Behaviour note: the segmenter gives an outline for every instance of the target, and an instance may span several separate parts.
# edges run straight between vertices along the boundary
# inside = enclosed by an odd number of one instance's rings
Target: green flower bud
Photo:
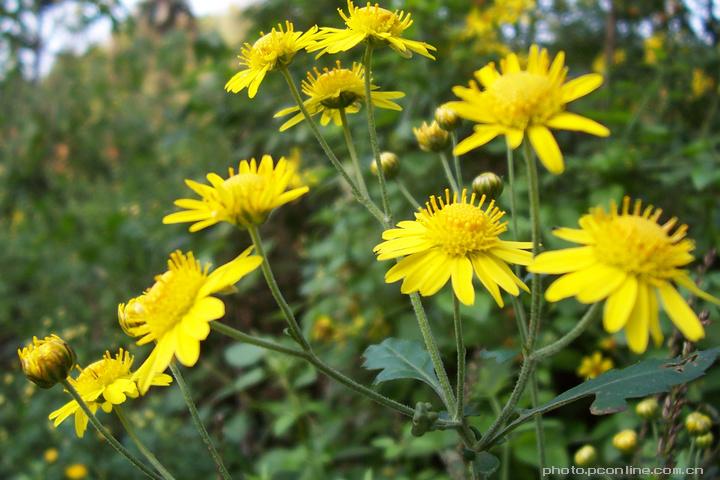
[[[691,412],[686,418],[685,422],[685,426],[687,430],[691,435],[695,436],[702,435],[708,432],[712,425],[712,420],[706,415],[700,412]]]
[[[392,152],[387,151],[380,153],[380,162],[385,179],[391,179],[395,177],[399,171],[400,164],[398,156]],[[378,175],[377,165],[375,160],[373,159],[370,165],[371,173],[376,176]]]
[[[696,444],[698,447],[703,449],[711,447],[713,443],[714,437],[712,432],[707,432],[706,434],[698,436],[695,439]]]
[[[597,459],[597,452],[595,448],[591,445],[585,445],[576,451],[574,458],[574,463],[579,466],[589,466],[594,464]]]
[[[435,111],[435,120],[441,128],[448,131],[452,131],[458,127],[460,123],[460,118],[454,111],[447,107],[441,104]]]
[[[479,175],[473,180],[472,185],[473,191],[480,196],[485,195],[488,200],[497,199],[503,191],[504,185],[502,180],[499,176],[492,172],[484,172]]]
[[[436,121],[434,121],[429,125],[425,122],[418,128],[413,128],[413,133],[414,133],[420,148],[425,151],[439,152],[444,150],[449,145],[449,133],[440,127]]]
[[[76,361],[76,355],[72,348],[58,336],[53,334],[41,340],[33,336],[32,343],[22,349],[18,349],[18,354],[23,372],[28,379],[42,388],[50,388],[59,382],[65,380]]]
[[[630,429],[626,429],[619,432],[613,437],[612,442],[613,446],[617,449],[623,453],[632,453],[636,449],[637,445],[637,435],[635,431]]]
[[[437,412],[431,412],[432,404],[425,402],[417,402],[415,410],[412,420],[412,425],[411,432],[413,436],[419,437],[432,430],[438,417]]]
[[[635,410],[638,416],[645,419],[650,419],[655,418],[659,410],[659,406],[656,398],[650,397],[643,400],[637,404]]]

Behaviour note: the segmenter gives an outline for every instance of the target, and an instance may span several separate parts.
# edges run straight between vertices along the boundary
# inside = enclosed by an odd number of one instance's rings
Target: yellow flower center
[[[343,68],[337,68],[330,70],[326,70],[322,73],[315,71],[316,77],[313,77],[309,72],[307,80],[303,82],[303,90],[311,98],[318,99],[323,106],[334,109],[346,108],[354,103],[359,99],[364,97],[364,79],[361,68],[352,70]]]
[[[223,210],[229,214],[233,222],[239,224],[253,223],[254,224],[262,223],[269,212],[262,208],[254,208],[262,204],[263,200],[266,196],[266,192],[272,187],[268,177],[253,173],[245,173],[231,174],[230,177],[223,182],[224,189],[229,193],[232,200],[230,204],[223,203]]]
[[[599,261],[632,274],[644,276],[647,280],[672,278],[677,272],[677,268],[692,261],[691,251],[694,245],[688,240],[680,241],[684,236],[684,229],[678,230],[672,237],[667,233],[674,223],[674,220],[662,227],[651,219],[644,216],[629,214],[609,216],[601,212],[595,214],[594,219],[598,228],[593,233],[595,240],[594,249],[596,257]]]
[[[197,264],[197,268],[189,268],[171,269],[156,278],[156,282],[143,298],[142,304],[144,315],[157,339],[180,322],[194,304],[199,290],[206,280],[206,276]]]
[[[248,63],[251,68],[260,69],[268,65],[271,70],[278,65],[285,65],[289,63],[297,52],[292,43],[292,31],[285,32],[273,29],[271,32],[263,35],[254,43],[248,53]]]
[[[110,356],[109,352],[106,352],[103,358],[91,364],[84,368],[73,383],[83,397],[90,395],[105,387],[110,385],[118,379],[130,376],[130,369],[133,362],[133,357],[128,352],[121,349],[119,353],[114,357]]]
[[[560,90],[557,85],[553,83],[549,77],[522,71],[502,75],[488,88],[487,93],[494,116],[498,121],[507,126],[524,130],[528,125],[544,123],[556,113],[562,110],[563,104]]]
[[[352,10],[349,18],[344,16],[347,27],[353,30],[361,32],[369,35],[386,34],[393,36],[397,36],[405,30],[407,26],[397,14],[381,7],[377,4],[373,5],[368,4],[367,6]]]
[[[420,221],[428,228],[431,241],[440,246],[448,255],[458,257],[474,252],[488,250],[497,244],[499,235],[506,230],[506,225],[498,221],[504,214],[495,207],[493,202],[485,211],[479,206],[473,205],[474,195],[470,203],[460,202],[450,203],[438,208],[427,207],[430,208],[421,214]],[[435,209],[434,214],[430,213],[430,209]],[[423,217],[426,212],[429,216]],[[433,196],[430,202],[434,202]]]

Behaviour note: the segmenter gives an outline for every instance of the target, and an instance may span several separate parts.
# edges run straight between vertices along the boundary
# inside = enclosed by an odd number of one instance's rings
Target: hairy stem
[[[357,179],[357,183],[361,192],[364,196],[369,198],[369,194],[367,188],[363,175],[361,166],[358,157],[354,142],[348,125],[346,111],[344,107],[339,109],[343,132],[347,148],[351,158]]]
[[[416,209],[420,209],[421,207],[420,203],[419,203],[408,189],[404,182],[400,178],[396,178],[395,181],[401,193],[412,206]]]
[[[460,162],[458,155],[455,154],[454,151],[457,144],[457,137],[454,131],[450,132],[453,155],[453,159],[455,171],[456,178],[458,186],[461,188],[463,187],[463,181]]]
[[[447,153],[444,151],[438,153],[439,154],[444,171],[447,178],[450,186],[454,192],[460,192],[456,181],[450,168]]]
[[[157,458],[144,444],[137,435],[132,425],[120,405],[114,405],[113,409],[120,422],[140,452],[155,468],[165,480],[174,480],[174,476],[169,472]]]

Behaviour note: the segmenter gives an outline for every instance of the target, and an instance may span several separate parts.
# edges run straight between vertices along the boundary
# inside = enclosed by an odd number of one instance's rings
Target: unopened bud
[[[703,435],[697,436],[695,440],[697,446],[702,449],[709,448],[712,446],[714,439],[713,432],[708,432]]]
[[[574,463],[579,466],[589,466],[594,464],[597,458],[597,452],[595,448],[591,445],[585,445],[576,451],[574,458]]]
[[[65,380],[76,361],[76,355],[72,348],[58,336],[54,334],[43,339],[33,338],[32,343],[22,349],[18,349],[18,354],[23,372],[28,379],[42,388],[50,388],[59,382]]]
[[[395,177],[399,171],[400,164],[398,156],[392,152],[387,151],[380,153],[380,162],[385,179],[391,179]],[[376,176],[378,175],[376,160],[373,159],[370,165],[371,173]]]
[[[690,434],[695,436],[702,435],[708,432],[712,425],[712,420],[706,415],[700,412],[691,412],[686,418],[685,422],[685,426],[687,430]]]
[[[413,128],[413,132],[421,149],[425,151],[439,152],[444,150],[449,145],[449,133],[440,127],[436,121],[434,121],[429,125],[425,122],[418,128]]]
[[[645,419],[652,419],[657,415],[659,407],[658,403],[656,398],[652,397],[643,400],[637,404],[635,410],[638,416]]]
[[[637,446],[637,435],[635,431],[630,429],[626,429],[619,432],[613,437],[612,442],[613,446],[617,449],[623,453],[632,453]]]
[[[458,127],[460,123],[460,119],[458,115],[451,109],[441,104],[435,111],[435,120],[441,128],[448,131],[452,131]]]
[[[488,200],[497,199],[501,194],[504,188],[503,180],[499,176],[492,172],[484,172],[479,175],[473,180],[472,185],[473,191],[480,196],[485,195]]]

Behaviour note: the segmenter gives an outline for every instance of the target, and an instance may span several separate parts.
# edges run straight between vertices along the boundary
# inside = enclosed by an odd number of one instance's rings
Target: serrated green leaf
[[[397,379],[416,379],[426,383],[442,397],[440,384],[434,371],[430,356],[420,342],[391,338],[387,338],[381,344],[368,346],[363,355],[365,359],[363,367],[371,370],[382,369],[375,378],[374,384]]]
[[[612,370],[577,386],[559,395],[545,405],[524,412],[504,430],[508,431],[528,420],[535,415],[545,413],[590,395],[594,395],[595,399],[590,408],[591,414],[602,415],[623,411],[627,406],[627,400],[667,392],[671,387],[689,382],[705,374],[706,370],[711,367],[720,353],[720,347],[708,350],[696,352],[684,359],[679,357],[673,360],[661,359],[650,359],[639,362],[632,366],[621,370]]]

